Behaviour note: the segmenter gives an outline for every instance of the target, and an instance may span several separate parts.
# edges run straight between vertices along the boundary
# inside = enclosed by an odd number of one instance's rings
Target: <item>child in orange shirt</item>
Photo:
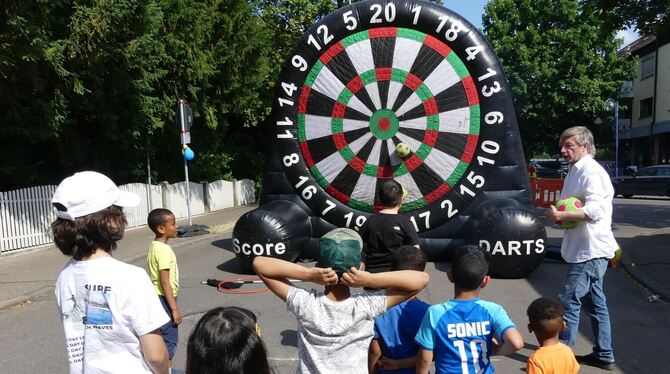
[[[565,328],[565,322],[563,321],[564,309],[561,304],[553,300],[546,298],[538,298],[531,303],[527,310],[529,321],[528,327],[530,332],[534,333],[540,346],[536,351],[531,354],[527,362],[527,374],[568,374],[577,373],[580,368],[571,349],[559,341],[558,336],[559,332]]]

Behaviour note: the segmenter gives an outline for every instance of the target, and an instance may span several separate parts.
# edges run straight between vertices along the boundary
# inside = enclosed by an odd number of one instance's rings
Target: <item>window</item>
[[[655,64],[655,56],[650,56],[641,61],[641,78],[639,79],[644,79],[650,76],[654,76]]]
[[[639,118],[642,118],[651,117],[653,112],[653,97],[649,97],[651,98],[647,98],[640,101],[640,114]]]
[[[656,175],[658,167],[648,167],[640,170],[636,175],[639,176],[652,176]]]
[[[670,167],[662,167],[658,169],[657,174],[659,176],[670,176]]]

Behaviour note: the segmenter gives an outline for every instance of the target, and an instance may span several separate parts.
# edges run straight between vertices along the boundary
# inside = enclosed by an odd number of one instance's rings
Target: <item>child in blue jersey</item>
[[[369,373],[374,374],[390,373],[399,374],[412,374],[416,372],[416,357],[419,347],[414,340],[422,319],[430,305],[414,296],[400,304],[389,309],[382,315],[375,320],[374,331],[374,337],[370,344],[368,360]],[[394,252],[391,259],[391,271],[406,270],[424,271],[427,260],[422,250],[412,245],[404,245]]]
[[[499,305],[479,299],[480,290],[490,282],[488,271],[490,255],[478,246],[468,245],[458,249],[453,257],[451,269],[447,273],[449,279],[454,285],[455,298],[442,304],[431,306],[424,317],[415,340],[421,346],[417,358],[417,373],[427,374],[433,359],[437,374],[446,373],[464,374],[469,373],[494,373],[494,368],[490,361],[490,355],[508,355],[522,348],[524,344],[521,336],[503,308]]]

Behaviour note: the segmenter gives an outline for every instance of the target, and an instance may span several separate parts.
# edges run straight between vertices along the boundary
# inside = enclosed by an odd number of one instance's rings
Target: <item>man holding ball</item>
[[[553,205],[545,215],[549,223],[560,221],[575,221],[578,225],[565,230],[561,248],[562,257],[569,264],[569,268],[564,290],[560,297],[565,310],[565,320],[567,327],[559,336],[561,341],[570,347],[574,346],[579,327],[580,312],[582,305],[581,299],[588,296],[591,302],[584,305],[585,310],[590,317],[595,337],[593,352],[584,356],[576,356],[579,363],[607,370],[614,370],[614,357],[612,348],[610,319],[603,287],[603,281],[609,259],[613,258],[618,247],[611,229],[614,191],[608,174],[593,158],[596,152],[592,133],[585,127],[577,126],[566,129],[561,135],[559,143],[561,155],[570,166],[559,199],[576,198],[584,203],[583,207],[572,210],[559,211]]]

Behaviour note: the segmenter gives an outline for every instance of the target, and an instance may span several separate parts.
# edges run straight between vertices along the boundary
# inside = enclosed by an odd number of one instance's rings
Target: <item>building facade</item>
[[[618,99],[621,109],[619,113],[619,156],[622,165],[634,165],[640,167],[657,164],[665,164],[670,163],[670,32],[659,35],[642,37],[621,50],[619,53],[629,53],[638,56],[639,60],[636,77],[633,82],[628,82],[623,86]]]

